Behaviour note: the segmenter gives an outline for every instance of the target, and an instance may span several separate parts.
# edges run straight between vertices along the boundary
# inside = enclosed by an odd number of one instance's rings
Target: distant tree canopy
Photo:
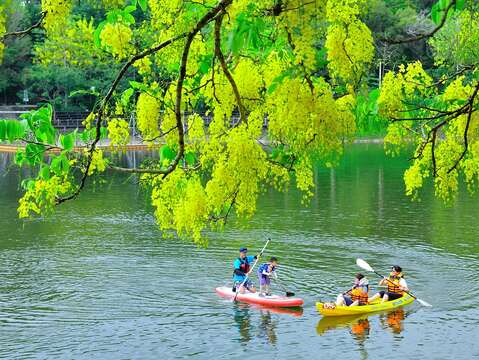
[[[233,212],[241,218],[254,215],[259,194],[268,185],[284,192],[292,180],[307,201],[313,194],[313,163],[317,161],[332,167],[342,152],[343,144],[361,129],[387,127],[386,146],[391,153],[411,143],[416,145],[411,166],[405,173],[406,193],[416,197],[426,178],[433,178],[437,195],[448,202],[456,196],[460,174],[474,190],[479,173],[478,89],[479,6],[476,1],[444,0],[435,1],[379,0],[250,0],[150,1],[146,0],[60,1],[25,2],[0,0],[0,53],[4,60],[0,82],[2,90],[28,88],[38,101],[49,104],[24,116],[22,121],[0,121],[0,140],[25,141],[27,148],[18,151],[15,163],[36,168],[37,176],[23,182],[25,193],[19,204],[20,217],[49,213],[58,204],[78,197],[90,177],[101,176],[107,169],[139,174],[141,184],[150,191],[157,221],[164,234],[175,233],[201,243],[203,229],[222,227]],[[114,163],[116,158],[98,148],[99,140],[108,139],[113,152],[123,150],[132,133],[124,114],[135,113],[143,143],[161,145],[158,158],[150,158],[138,168],[123,168]],[[52,106],[87,108],[92,112],[85,121],[86,130],[60,134],[51,125]],[[213,118],[207,127],[199,113],[206,110]],[[75,140],[82,140],[87,146],[82,152],[74,150]],[[268,123],[267,135],[263,136],[264,118]],[[238,114],[239,121],[231,123],[232,114]],[[45,156],[50,149],[58,152]]]

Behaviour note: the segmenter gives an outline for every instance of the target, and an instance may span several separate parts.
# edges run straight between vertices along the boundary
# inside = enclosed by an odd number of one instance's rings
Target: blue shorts
[[[346,306],[350,306],[353,302],[351,298],[351,297],[343,295],[344,301]]]
[[[237,289],[243,284],[243,285],[247,290],[251,290],[250,289],[255,286],[254,285],[250,279],[248,279],[243,283],[243,281],[235,281],[233,287],[235,289]]]

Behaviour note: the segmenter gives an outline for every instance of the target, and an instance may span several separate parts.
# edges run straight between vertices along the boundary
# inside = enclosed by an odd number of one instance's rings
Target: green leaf
[[[45,151],[45,146],[41,145],[33,144],[27,144],[25,148],[26,162],[27,160],[30,165],[35,165],[42,162]]]
[[[431,10],[431,17],[433,22],[437,25],[440,23],[442,16],[443,11],[440,11],[438,3],[437,3],[435,4],[434,4]]]
[[[450,0],[439,0],[438,2],[440,10],[445,10],[449,4],[450,2]]]
[[[15,164],[19,166],[20,166],[24,163],[25,159],[25,151],[22,149],[18,149],[15,155]]]
[[[130,100],[130,99],[134,92],[134,89],[132,88],[128,88],[122,93],[121,100],[122,105],[125,107],[127,106]]]
[[[75,132],[74,134],[73,132],[66,135],[60,135],[60,142],[64,150],[69,151],[70,151],[73,149],[75,141]]]
[[[42,166],[39,172],[39,176],[45,180],[49,180],[50,178],[50,167],[46,164]]]
[[[107,138],[108,134],[107,128],[102,126],[101,128],[100,126],[100,139],[102,139],[102,140]],[[94,128],[93,130],[95,130]]]
[[[128,13],[124,13],[123,15],[123,19],[126,24],[135,24],[135,19],[132,15]]]
[[[100,48],[101,46],[101,40],[100,35],[103,29],[108,22],[107,20],[100,22],[94,33],[94,43],[96,47]]]
[[[190,166],[194,166],[196,164],[197,160],[196,154],[193,152],[189,152],[185,154],[185,159],[186,163]]]
[[[33,189],[35,185],[35,181],[32,179],[25,179],[21,181],[21,185],[23,189],[28,190],[33,190]]]
[[[6,134],[7,128],[6,121],[4,120],[0,120],[0,141],[4,141],[6,138]]]
[[[6,121],[5,137],[11,142],[20,139],[24,136],[25,132],[25,130],[20,121],[16,120],[10,120]]]
[[[160,161],[163,163],[166,159],[166,161],[171,162],[176,157],[176,153],[172,148],[167,145],[163,145],[160,149],[159,151],[160,153]]]
[[[149,90],[148,86],[143,83],[138,82],[134,81],[130,81],[129,83],[132,88],[136,90],[139,90],[144,92],[148,92]]]
[[[136,10],[136,6],[134,5],[130,5],[125,7],[123,13],[124,11],[124,15],[126,13],[130,14],[132,12]]]
[[[142,10],[143,11],[145,12],[147,9],[147,0],[138,0],[137,2]]]
[[[464,9],[465,5],[465,0],[456,0],[455,6],[455,10],[458,10],[459,11]]]

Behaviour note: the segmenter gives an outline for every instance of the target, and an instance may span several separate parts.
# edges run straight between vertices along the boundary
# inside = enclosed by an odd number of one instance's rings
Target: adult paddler
[[[247,290],[252,293],[257,292],[253,284],[250,279],[246,279],[249,272],[252,264],[257,257],[258,256],[247,256],[247,248],[243,247],[239,249],[239,256],[234,262],[233,282],[234,282],[233,288],[233,292],[238,291],[239,293],[243,293]]]
[[[387,285],[387,291],[381,291],[369,298],[369,303],[375,300],[380,297],[382,298],[382,303],[391,300],[395,300],[403,296],[405,291],[409,291],[408,286],[402,272],[402,268],[398,265],[394,265],[391,269],[392,270],[388,277],[383,278],[379,283],[379,285]]]

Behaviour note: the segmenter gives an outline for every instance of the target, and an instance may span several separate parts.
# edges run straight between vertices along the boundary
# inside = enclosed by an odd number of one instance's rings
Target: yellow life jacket
[[[354,303],[354,301],[358,300],[360,305],[367,305],[368,301],[368,292],[364,290],[364,287],[357,287],[351,290],[351,299]]]
[[[403,294],[404,293],[400,288],[400,281],[403,277],[402,272],[398,275],[393,275],[392,271],[389,275],[387,283],[387,291],[393,293]]]

